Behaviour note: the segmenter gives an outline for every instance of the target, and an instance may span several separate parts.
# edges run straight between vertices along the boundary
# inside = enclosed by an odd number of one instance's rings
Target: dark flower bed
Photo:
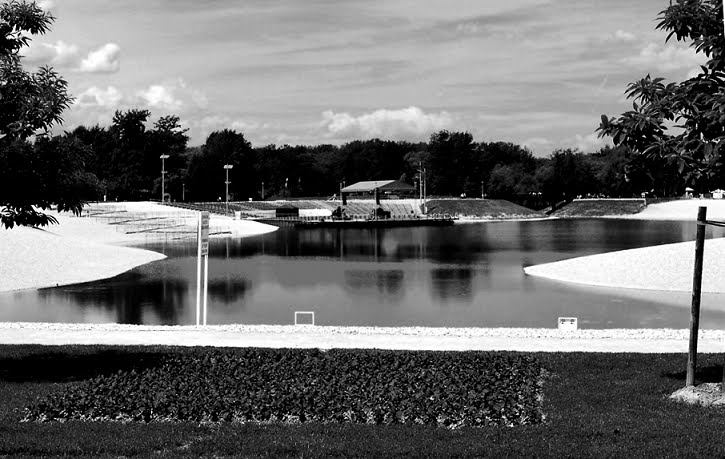
[[[190,349],[186,352],[168,356],[155,366],[121,371],[72,384],[35,402],[25,410],[25,421],[103,420],[140,421],[250,422],[399,424],[410,423],[447,427],[538,424],[542,422],[541,393],[542,367],[532,356],[479,352],[419,352],[368,350],[330,350],[241,349],[225,350]]]

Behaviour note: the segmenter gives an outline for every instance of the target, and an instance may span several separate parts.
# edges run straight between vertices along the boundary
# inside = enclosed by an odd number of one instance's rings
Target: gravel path
[[[369,327],[232,325],[199,327],[193,326],[141,326],[109,324],[5,323],[0,323],[0,344],[32,344],[51,345],[74,344],[211,346],[228,347],[319,348],[367,348],[423,350],[501,350],[531,352],[622,352],[645,353],[687,353],[689,331],[666,329],[637,329],[581,330],[566,332],[553,329],[495,328]],[[725,331],[713,330],[700,330],[698,351],[712,353],[725,351]]]

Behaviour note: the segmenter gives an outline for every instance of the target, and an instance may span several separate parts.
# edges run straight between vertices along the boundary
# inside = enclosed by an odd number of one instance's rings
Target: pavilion
[[[399,192],[407,193],[415,191],[415,187],[406,183],[396,180],[380,180],[378,181],[361,181],[341,189],[342,204],[347,205],[347,197],[352,194],[374,194],[376,202],[376,204],[380,204],[380,194],[401,193]]]

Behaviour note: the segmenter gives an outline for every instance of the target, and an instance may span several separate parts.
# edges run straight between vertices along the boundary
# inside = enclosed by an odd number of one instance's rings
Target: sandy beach
[[[523,270],[529,275],[542,277],[558,281],[597,286],[633,289],[687,292],[692,290],[695,242],[691,241],[594,255],[564,260],[552,263],[528,267]],[[707,220],[725,220],[725,200],[705,200],[691,199],[650,205],[641,213],[616,218],[648,220],[696,221],[699,206],[707,206]],[[707,239],[705,243],[702,288],[702,293],[725,293],[725,239]]]
[[[139,326],[111,324],[5,323],[0,323],[0,344],[76,344],[230,346],[405,349],[603,352],[687,352],[688,330],[579,330],[571,332],[548,329],[399,327],[256,326],[234,325],[201,327],[189,326]],[[139,242],[92,220],[59,215],[60,224],[43,230],[20,228],[0,231],[0,291],[45,287],[112,277],[139,265],[163,258],[162,254],[122,245]],[[526,268],[525,273],[559,281],[621,288],[688,291],[691,287],[691,275],[694,253],[694,241],[582,257]],[[652,205],[640,214],[623,217],[658,220],[695,220],[698,205],[707,205],[709,220],[725,219],[725,202],[708,200],[687,200]],[[725,293],[725,238],[706,242],[703,292]],[[701,330],[699,345],[700,352],[723,352],[725,331]],[[254,222],[239,221],[233,237],[264,233],[274,229]]]
[[[139,248],[126,247],[131,244],[142,244],[148,237],[142,233],[127,234],[92,218],[73,216],[67,213],[47,212],[57,218],[59,223],[43,228],[17,227],[9,230],[0,228],[0,292],[25,289],[51,287],[110,278],[141,265],[165,258],[163,254]],[[276,231],[276,227],[252,221],[239,220],[213,215],[210,222],[211,226],[222,224],[231,232],[227,237],[246,237]],[[177,209],[152,203],[119,203],[117,207],[132,211],[158,214],[178,212]],[[193,219],[187,223],[192,227],[196,224]],[[110,207],[114,204],[103,204]]]

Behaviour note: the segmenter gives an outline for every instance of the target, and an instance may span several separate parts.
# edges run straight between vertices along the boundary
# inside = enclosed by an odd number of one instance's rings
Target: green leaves
[[[661,158],[682,156],[677,166],[679,173],[678,186],[692,185],[704,189],[721,186],[725,178],[725,172],[710,159],[720,152],[719,146],[725,135],[725,93],[722,89],[725,85],[725,44],[723,40],[722,5],[721,0],[678,0],[660,13],[657,29],[669,31],[666,41],[675,36],[678,41],[689,41],[692,48],[710,58],[699,75],[679,83],[670,83],[665,86],[663,78],[653,78],[649,75],[628,85],[626,92],[627,98],[633,99],[633,111],[626,112],[617,118],[609,119],[603,116],[598,130],[600,136],[611,136],[615,145],[622,145],[647,156],[657,155]],[[658,171],[653,171],[654,175],[668,175]],[[675,122],[681,126],[671,126]]]
[[[38,401],[26,409],[25,421],[81,419],[89,420],[178,421],[213,422],[223,421],[246,422],[342,422],[388,424],[404,423],[429,424],[445,427],[534,424],[542,422],[541,401],[541,366],[532,357],[478,352],[421,352],[366,350],[333,350],[325,352],[314,350],[238,349],[234,350],[196,350],[170,359],[158,367],[137,372],[131,371],[93,379],[76,385]]]

